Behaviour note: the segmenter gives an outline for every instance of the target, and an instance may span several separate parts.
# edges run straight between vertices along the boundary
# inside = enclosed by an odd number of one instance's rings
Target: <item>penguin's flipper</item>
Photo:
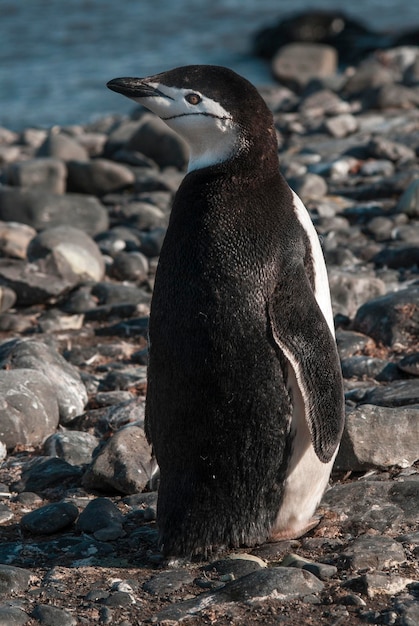
[[[341,368],[334,338],[318,305],[302,263],[284,273],[268,305],[268,311],[273,339],[293,369],[305,406],[305,415],[314,449],[319,459],[326,464],[331,460],[341,437],[344,421],[344,401]],[[295,297],[296,292],[299,296],[297,304]]]

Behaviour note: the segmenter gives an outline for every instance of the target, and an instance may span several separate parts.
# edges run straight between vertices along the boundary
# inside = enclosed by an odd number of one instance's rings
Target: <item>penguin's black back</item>
[[[175,198],[170,223],[160,257],[153,297],[150,321],[150,352],[146,420],[146,429],[153,446],[161,472],[158,506],[158,520],[162,550],[166,555],[206,553],[214,546],[251,545],[266,540],[280,505],[291,444],[290,434],[291,404],[286,389],[286,364],[272,337],[267,314],[267,303],[286,259],[302,253],[302,230],[294,218],[291,192],[279,173],[276,154],[265,147],[265,167],[246,158],[246,163],[231,162],[192,172],[186,176]]]

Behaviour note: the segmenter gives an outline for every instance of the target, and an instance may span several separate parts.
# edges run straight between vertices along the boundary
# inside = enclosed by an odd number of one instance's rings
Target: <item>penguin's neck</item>
[[[220,176],[233,177],[237,180],[255,177],[262,178],[269,178],[273,175],[279,173],[278,146],[274,129],[272,128],[259,135],[251,135],[244,133],[237,137],[236,141],[229,148],[222,152],[209,149],[196,156],[192,153],[187,173],[211,172]]]

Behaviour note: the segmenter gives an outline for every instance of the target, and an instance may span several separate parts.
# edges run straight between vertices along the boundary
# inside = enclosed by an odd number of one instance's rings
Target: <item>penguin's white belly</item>
[[[321,462],[314,451],[305,417],[305,409],[303,399],[293,369],[289,367],[288,386],[292,394],[293,410],[291,426],[291,431],[293,438],[292,449],[286,478],[284,486],[284,496],[272,532],[273,538],[290,538],[297,537],[309,530],[314,525],[310,523],[313,514],[320,501],[327,486],[332,468],[338,449],[328,463]]]

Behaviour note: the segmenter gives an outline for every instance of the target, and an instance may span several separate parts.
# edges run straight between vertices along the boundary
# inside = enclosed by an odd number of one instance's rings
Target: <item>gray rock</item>
[[[132,170],[127,166],[102,158],[98,158],[90,161],[70,161],[67,163],[68,171],[68,184],[71,191],[89,194],[99,196],[115,191],[120,191],[134,184],[135,180],[135,176]]]
[[[17,306],[30,306],[38,304],[44,304],[58,297],[74,287],[78,283],[79,277],[72,273],[68,273],[64,276],[63,268],[57,268],[55,263],[51,264],[45,263],[42,260],[36,264],[29,264],[21,260],[7,259],[0,259],[0,283],[15,292]]]
[[[336,335],[336,339],[339,355],[342,360],[350,357],[362,351],[371,341],[369,337],[363,334],[357,332],[340,329],[337,329]]]
[[[397,607],[401,614],[400,621],[400,626],[416,626],[419,622],[419,604],[416,598],[413,598],[407,602],[397,601]]]
[[[81,279],[99,281],[104,277],[104,260],[97,245],[90,236],[78,228],[70,226],[57,226],[43,231],[34,238],[29,244],[27,251],[29,261],[36,262],[40,259],[48,259],[53,258],[57,267],[62,268],[62,264],[67,265],[63,271],[64,276],[71,272]]]
[[[311,200],[317,200],[323,198],[327,193],[327,184],[322,177],[312,173],[308,173],[303,176],[289,178],[288,182],[290,186],[304,202]]]
[[[357,311],[361,305],[385,293],[386,289],[384,282],[380,279],[364,271],[349,271],[334,267],[329,269],[329,281],[334,313],[341,313],[352,317]],[[360,330],[365,334],[369,334],[358,327],[353,330]]]
[[[37,457],[34,463],[25,469],[22,473],[21,479],[13,485],[16,491],[32,491],[36,493],[41,494],[50,488],[64,488],[70,484],[79,483],[82,474],[82,470],[67,463],[61,459],[45,457]]]
[[[26,569],[0,564],[0,593],[6,595],[10,596],[26,591],[29,585],[30,580],[32,576],[32,572]]]
[[[344,93],[349,96],[358,95],[363,93],[364,97],[368,95],[370,90],[376,89],[384,84],[393,83],[393,75],[390,69],[383,66],[375,57],[371,56],[359,63],[347,81],[344,88]]]
[[[22,626],[25,624],[27,624],[30,619],[29,615],[23,610],[17,607],[7,606],[0,606],[0,626]]]
[[[55,431],[59,420],[59,412],[57,398],[53,384],[42,372],[31,369],[20,369],[16,370],[0,371],[0,440],[5,444],[7,448],[12,449],[19,444],[39,445],[50,434]]]
[[[116,152],[122,149],[126,151],[126,146],[130,140],[135,134],[141,125],[142,123],[141,119],[139,120],[123,120],[114,126],[108,136],[104,151],[104,156],[114,158]],[[129,151],[141,152],[141,148],[132,146]]]
[[[141,239],[140,250],[145,256],[150,257],[155,257],[159,255],[162,247],[166,232],[166,228],[155,228],[149,231],[141,233]]]
[[[184,586],[192,583],[194,579],[192,575],[188,570],[175,569],[157,574],[143,584],[142,589],[151,595],[163,598],[170,596],[182,589]]]
[[[131,137],[125,146],[126,150],[138,150],[158,164],[161,168],[169,166],[173,166],[179,169],[184,169],[189,159],[189,152],[186,143],[159,118],[150,114],[144,114],[141,119],[141,123],[138,129]]]
[[[50,605],[46,605],[37,604],[35,607],[31,615],[43,625],[48,626],[76,626],[78,620],[66,610]]]
[[[85,533],[92,533],[96,539],[103,540],[111,540],[119,538],[122,534],[122,525],[123,517],[119,510],[112,501],[107,498],[101,497],[90,501],[80,515],[77,521],[77,531]],[[99,531],[111,531],[111,534],[105,537],[104,533]]]
[[[347,414],[344,432],[335,465],[336,469],[357,471],[369,468],[383,468],[395,466],[404,467],[410,467],[419,457],[419,449],[417,443],[419,439],[419,406],[393,408],[363,404]]]
[[[26,259],[26,254],[29,243],[36,235],[36,230],[28,225],[15,222],[0,222],[0,254],[2,256],[20,259]]]
[[[259,570],[249,574],[227,584],[218,591],[204,593],[196,598],[179,603],[162,610],[155,616],[158,621],[171,620],[181,620],[190,615],[196,615],[209,606],[229,604],[235,602],[244,602],[251,604],[268,599],[274,599],[283,602],[289,602],[299,598],[309,598],[323,590],[323,583],[309,572],[294,568],[274,567]]]
[[[388,569],[400,565],[406,561],[406,556],[401,544],[388,537],[366,534],[357,537],[343,553],[342,557],[352,570],[377,570]]]
[[[419,263],[419,247],[410,243],[398,242],[387,246],[372,258],[377,267],[386,267],[395,269],[404,268],[409,268],[417,266]]]
[[[41,507],[24,515],[21,520],[21,525],[25,530],[34,535],[47,535],[54,534],[70,526],[77,518],[79,513],[77,507],[73,504],[69,502],[56,502]]]
[[[0,220],[21,222],[39,230],[61,225],[74,225],[92,236],[107,229],[109,224],[107,211],[96,197],[82,194],[68,193],[64,195],[54,194],[48,192],[23,188],[17,188],[4,186],[0,188]]]
[[[419,405],[419,380],[417,379],[410,380],[394,381],[385,386],[377,387],[367,391],[362,401],[363,404],[371,404],[383,407],[400,407],[406,405]]]
[[[313,43],[299,42],[297,43],[292,43],[282,46],[278,52],[273,58],[271,67],[273,74],[278,81],[287,85],[301,87],[305,85],[308,81],[314,78],[321,78],[333,75],[337,69],[337,51],[329,45]]]
[[[393,176],[395,172],[395,168],[391,160],[381,158],[379,159],[373,159],[366,162],[362,166],[360,170],[360,175],[365,176]]]
[[[362,583],[369,598],[373,598],[377,595],[388,595],[393,596],[404,590],[409,584],[413,582],[412,580],[394,574],[381,572],[366,573],[362,578]]]
[[[100,305],[123,304],[132,304],[136,305],[147,302],[150,302],[151,294],[135,286],[113,283],[100,282],[94,285],[92,289],[92,295],[98,299]]]
[[[67,430],[55,433],[46,439],[44,446],[44,451],[47,456],[60,458],[72,465],[83,465],[91,462],[93,452],[100,442],[96,437],[87,432],[83,432]]]
[[[382,343],[387,346],[403,348],[416,346],[419,330],[419,286],[410,286],[410,287],[375,298],[363,304],[356,313],[352,326],[353,330],[361,332],[371,337],[376,341]]]
[[[352,356],[341,360],[342,371],[344,378],[358,378],[362,379],[363,377],[372,378],[376,378],[380,376],[389,364],[387,360],[363,356]]]
[[[67,168],[61,160],[54,158],[39,158],[26,161],[20,161],[9,166],[7,173],[7,183],[13,186],[27,187],[57,194],[64,194],[66,189]]]
[[[12,519],[13,519],[14,515],[8,506],[4,505],[5,504],[0,504],[0,525]]]
[[[73,160],[88,160],[89,156],[87,150],[76,140],[65,133],[57,132],[53,129],[47,136],[43,142],[39,147],[36,154],[37,157],[53,157],[61,160],[65,162]]]
[[[378,136],[371,139],[367,147],[369,154],[374,158],[383,159],[387,159],[391,161],[399,161],[403,162],[410,161],[414,161],[416,157],[415,151],[408,147],[400,143]]]
[[[146,202],[142,202],[132,201],[122,206],[120,212],[121,218],[128,222],[133,227],[139,230],[150,230],[167,225],[167,217],[162,210],[150,203]]]
[[[39,341],[18,339],[1,345],[0,350],[0,363],[3,367],[7,367],[11,370],[23,368],[29,368],[34,371],[44,374],[53,386],[55,396],[58,402],[61,423],[66,424],[82,412],[87,402],[87,392],[77,369],[65,360],[57,351],[46,344]]]
[[[151,455],[151,450],[145,436],[144,429],[134,425],[120,429],[105,445],[86,471],[83,477],[83,485],[90,489],[108,489],[126,494],[130,494],[142,491],[150,480],[152,472]]]
[[[358,126],[357,120],[354,116],[349,113],[345,113],[343,114],[327,118],[325,121],[325,127],[328,132],[334,137],[338,138],[342,138],[347,136],[353,133],[357,130]]]
[[[344,519],[340,522],[341,530],[345,530],[355,524],[360,524],[365,528],[373,528],[381,533],[390,529],[398,529],[400,524],[416,524],[419,513],[419,481],[407,480],[406,482],[394,483],[383,481],[359,481],[355,483],[337,484],[327,491],[323,498],[323,505],[340,515],[344,515]]]
[[[115,256],[114,261],[110,269],[112,276],[121,281],[134,281],[139,284],[147,280],[148,276],[149,264],[147,257],[139,252],[120,252]]]
[[[312,94],[309,90],[308,94],[303,94],[298,109],[302,115],[306,115],[310,117],[337,116],[341,114],[346,114],[350,112],[350,105],[339,97],[338,94],[328,89],[317,89]]]
[[[220,576],[220,580],[233,580],[259,570],[268,566],[266,562],[256,555],[244,553],[234,553],[225,558],[211,563],[203,569],[206,571],[211,572],[216,571]]]

